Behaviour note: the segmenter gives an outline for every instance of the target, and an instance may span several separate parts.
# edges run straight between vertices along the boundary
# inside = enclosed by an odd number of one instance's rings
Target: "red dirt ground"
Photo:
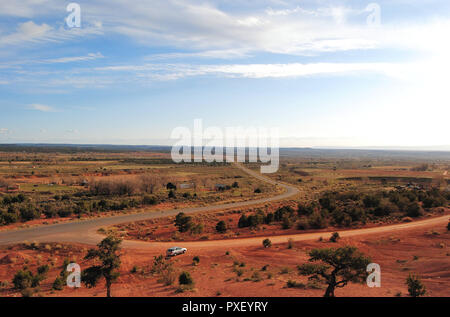
[[[357,247],[381,266],[381,288],[370,288],[365,285],[350,284],[344,288],[336,290],[336,296],[407,296],[406,278],[410,272],[418,273],[428,290],[428,296],[450,297],[450,234],[444,226],[434,224],[390,233],[367,234],[342,239],[337,243],[314,241],[295,242],[292,249],[287,249],[287,243],[275,244],[271,248],[240,246],[227,247],[219,244],[215,247],[195,248],[195,255],[191,252],[171,259],[177,272],[189,271],[195,282],[194,290],[176,294],[177,280],[171,287],[158,283],[158,276],[139,273],[142,269],[147,272],[150,268],[154,257],[164,252],[157,247],[147,250],[123,249],[121,275],[113,286],[112,296],[263,296],[323,296],[324,289],[308,289],[286,288],[286,281],[291,280],[307,283],[306,277],[299,276],[296,271],[296,266],[308,260],[307,251],[313,248],[333,247],[352,245]],[[66,288],[62,291],[51,291],[51,284],[60,271],[64,258],[73,259],[84,268],[91,264],[82,260],[89,246],[71,245],[41,244],[38,250],[32,250],[30,246],[15,246],[10,249],[4,248],[0,249],[0,281],[9,281],[9,285],[0,288],[0,296],[21,296],[18,292],[12,289],[11,281],[14,273],[26,264],[35,273],[38,264],[53,263],[47,278],[41,285],[38,295],[43,296],[105,296],[104,283],[92,289],[88,289],[83,286],[79,289]],[[233,265],[235,261],[246,264],[236,268],[244,270],[239,278]],[[198,255],[201,262],[196,266],[192,266],[192,257]],[[247,280],[259,274],[260,281]],[[137,266],[138,273],[131,273],[132,266]],[[266,271],[260,269],[268,264]]]

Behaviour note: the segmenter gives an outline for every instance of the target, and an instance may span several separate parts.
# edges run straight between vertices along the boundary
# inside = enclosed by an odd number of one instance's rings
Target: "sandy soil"
[[[170,286],[166,286],[158,282],[159,277],[148,274],[154,257],[164,252],[167,245],[159,244],[147,249],[122,249],[121,277],[113,286],[113,296],[294,296],[322,296],[325,290],[312,288],[303,289],[287,288],[286,283],[289,279],[307,284],[307,278],[297,275],[296,266],[308,260],[306,252],[312,248],[335,247],[346,245],[356,246],[381,266],[381,288],[370,288],[365,285],[351,284],[344,288],[336,290],[336,296],[406,296],[408,291],[404,281],[410,272],[418,273],[428,290],[428,296],[450,296],[450,234],[442,222],[438,223],[432,221],[419,227],[408,227],[401,230],[362,234],[357,236],[347,236],[342,232],[343,238],[337,243],[330,243],[325,236],[323,242],[318,239],[294,242],[292,249],[288,249],[286,239],[271,239],[274,244],[271,248],[263,248],[259,237],[259,245],[248,243],[249,239],[235,240],[243,242],[225,246],[216,242],[216,246],[211,248],[211,241],[196,243],[196,247],[188,246],[188,253],[171,259],[176,272],[189,271],[194,278],[195,289],[177,294],[177,282]],[[13,274],[25,264],[34,272],[38,264],[53,263],[53,267],[48,274],[48,278],[41,285],[39,295],[44,296],[105,296],[105,289],[103,283],[95,288],[65,289],[61,291],[51,291],[51,284],[59,272],[64,258],[74,259],[84,269],[92,263],[82,260],[89,246],[77,244],[41,244],[38,250],[32,250],[31,247],[15,246],[9,249],[4,248],[0,249],[0,281],[9,281],[9,285],[0,290],[0,296],[21,296],[10,287]],[[195,266],[191,263],[193,256],[199,256],[201,262]],[[137,273],[131,273],[133,266],[137,266]],[[238,277],[237,270],[242,271],[242,275]],[[266,271],[261,269],[267,265]]]

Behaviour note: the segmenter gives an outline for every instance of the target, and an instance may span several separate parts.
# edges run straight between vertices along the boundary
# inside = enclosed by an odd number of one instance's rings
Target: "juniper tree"
[[[363,282],[367,276],[366,267],[372,261],[363,254],[355,247],[346,246],[341,248],[334,248],[314,249],[309,252],[310,260],[308,261],[316,263],[306,263],[298,267],[299,273],[302,275],[310,275],[309,279],[319,279],[328,284],[324,297],[335,297],[334,292],[336,288],[341,288],[345,286],[350,282]]]

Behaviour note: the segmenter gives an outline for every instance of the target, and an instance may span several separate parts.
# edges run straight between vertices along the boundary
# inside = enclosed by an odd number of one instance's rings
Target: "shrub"
[[[294,213],[294,211],[291,207],[287,206],[285,206],[276,210],[274,214],[274,220],[277,221],[282,221],[285,216],[291,217]]]
[[[330,242],[336,243],[340,237],[338,233],[339,232],[334,232],[330,238]]]
[[[194,256],[193,259],[193,264],[196,265],[200,262],[200,260],[199,256]]]
[[[301,204],[299,204],[298,207],[297,212],[299,216],[303,216],[304,215],[308,216],[314,212],[314,207],[311,205],[306,206]]]
[[[336,203],[335,198],[332,194],[328,193],[327,193],[319,199],[319,203],[322,207],[322,208],[332,211],[336,208]]]
[[[170,266],[163,271],[162,271],[160,275],[160,279],[157,281],[160,282],[167,286],[171,285],[175,282],[176,276],[174,269]]]
[[[305,284],[291,280],[288,280],[287,285],[286,283],[286,287],[291,288],[299,288],[303,289],[305,288]]]
[[[153,205],[157,204],[157,199],[153,196],[149,196],[147,195],[143,197],[142,204],[147,205]]]
[[[419,217],[422,213],[422,209],[418,203],[416,202],[414,202],[409,204],[406,210],[407,216],[412,217]]]
[[[234,181],[236,182],[233,182],[232,187],[233,188],[239,188],[239,186],[238,182]]]
[[[282,222],[282,229],[290,229],[292,227],[293,223],[293,222],[289,216],[284,216]]]
[[[260,188],[256,188],[254,191],[254,193],[261,193],[262,192]]]
[[[194,225],[192,221],[192,217],[188,216],[181,212],[182,213],[177,214],[176,218],[175,219],[175,226],[178,228],[179,232],[186,232],[190,230]]]
[[[21,295],[24,297],[32,297],[34,293],[34,290],[31,288],[25,288],[27,289],[23,289],[21,292]]]
[[[309,227],[309,223],[305,219],[301,219],[297,224],[297,229],[300,230],[307,230]]]
[[[267,214],[264,219],[264,223],[267,224],[271,224],[269,223],[273,222],[274,218],[274,214],[272,213],[267,213]]]
[[[58,276],[55,280],[52,285],[52,289],[55,290],[62,290],[64,288],[65,284],[65,282],[62,277]]]
[[[450,231],[450,220],[447,225],[447,230]]]
[[[71,210],[67,207],[64,208],[59,210],[58,209],[57,214],[61,217],[68,217],[72,214],[72,210]]]
[[[364,206],[367,208],[374,208],[378,207],[380,203],[380,199],[377,197],[373,195],[366,195],[363,200]]]
[[[216,231],[220,233],[225,233],[227,231],[227,227],[225,221],[221,220],[223,221],[219,221],[216,226]]]
[[[271,240],[267,238],[265,239],[264,239],[262,243],[264,248],[268,248],[272,246]]]
[[[168,194],[168,198],[176,198],[175,192],[172,190],[170,190]]]
[[[421,281],[417,275],[411,274],[407,277],[406,282],[408,289],[409,295],[412,297],[417,297],[422,296],[426,294],[426,288]]]
[[[31,287],[33,280],[33,274],[28,270],[21,270],[17,271],[13,278],[12,283],[14,284],[14,288],[19,290],[23,290]]]
[[[322,229],[326,227],[326,220],[321,214],[316,212],[308,217],[308,223],[311,228],[316,229]]]
[[[169,190],[175,190],[177,189],[176,185],[172,184],[174,183],[169,182],[168,184],[167,182],[166,188]]]
[[[183,271],[179,276],[179,284],[182,285],[193,285],[194,283],[194,282],[189,272]]]
[[[30,204],[28,204],[28,205],[20,207],[19,211],[20,213],[20,218],[25,221],[32,220],[40,217],[40,211],[32,205]]]
[[[241,228],[247,227],[249,226],[248,221],[248,219],[246,215],[244,213],[239,219],[238,223],[238,227]]]
[[[193,234],[200,234],[202,233],[204,229],[204,225],[201,223],[197,223],[199,224],[192,224],[191,228],[190,229],[190,233]]]

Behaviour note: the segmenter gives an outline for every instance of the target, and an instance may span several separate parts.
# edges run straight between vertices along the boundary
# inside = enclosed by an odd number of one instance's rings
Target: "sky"
[[[71,27],[67,7],[70,1],[52,0],[0,0],[0,143],[56,143],[169,145],[172,131],[179,126],[193,129],[194,119],[201,119],[204,127],[262,127],[279,129],[280,145],[284,147],[405,147],[450,148],[449,128],[450,106],[448,76],[450,69],[450,2],[446,0],[329,1],[325,0],[182,0],[102,0],[76,1],[80,9],[80,27]]]

